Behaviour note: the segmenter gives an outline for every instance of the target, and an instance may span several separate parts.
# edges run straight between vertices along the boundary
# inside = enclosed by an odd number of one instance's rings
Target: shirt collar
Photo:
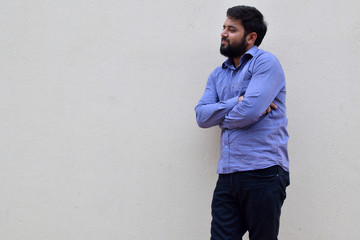
[[[254,46],[249,49],[241,58],[241,62],[242,62],[246,59],[247,59],[251,58],[255,56],[258,50],[258,47],[254,45]],[[228,58],[222,65],[223,70],[225,68],[235,69],[233,62],[231,58]]]

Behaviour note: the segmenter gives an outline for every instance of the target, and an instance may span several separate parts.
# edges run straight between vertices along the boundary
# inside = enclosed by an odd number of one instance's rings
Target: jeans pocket
[[[280,196],[283,202],[285,200],[287,195],[286,194],[286,189],[289,184],[289,176],[287,175],[279,175],[279,190]]]

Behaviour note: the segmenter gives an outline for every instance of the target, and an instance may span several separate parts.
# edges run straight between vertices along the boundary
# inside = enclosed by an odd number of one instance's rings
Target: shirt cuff
[[[225,105],[226,105],[226,109],[229,110],[233,109],[239,102],[238,101],[239,97],[235,97],[224,101]]]

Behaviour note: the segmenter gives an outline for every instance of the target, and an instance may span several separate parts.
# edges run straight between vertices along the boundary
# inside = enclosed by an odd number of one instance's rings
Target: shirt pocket
[[[244,71],[246,72],[242,72],[244,73],[240,75],[240,78],[238,84],[238,90],[240,94],[240,96],[244,95],[251,80],[252,75],[251,74],[249,71]]]
[[[250,82],[250,78],[249,80],[244,80],[239,83],[238,90],[240,94],[240,96],[243,96],[245,93],[247,89]]]

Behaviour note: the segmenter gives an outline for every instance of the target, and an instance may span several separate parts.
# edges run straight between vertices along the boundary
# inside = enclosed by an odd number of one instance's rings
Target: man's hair
[[[245,30],[245,34],[252,33],[250,32],[254,32],[257,34],[257,38],[254,44],[254,45],[259,46],[261,43],[266,33],[267,29],[267,25],[261,12],[256,9],[256,8],[248,6],[244,6],[242,5],[240,6],[236,6],[228,9],[227,12],[227,17],[233,20],[235,19],[237,20],[241,20],[241,22]]]

